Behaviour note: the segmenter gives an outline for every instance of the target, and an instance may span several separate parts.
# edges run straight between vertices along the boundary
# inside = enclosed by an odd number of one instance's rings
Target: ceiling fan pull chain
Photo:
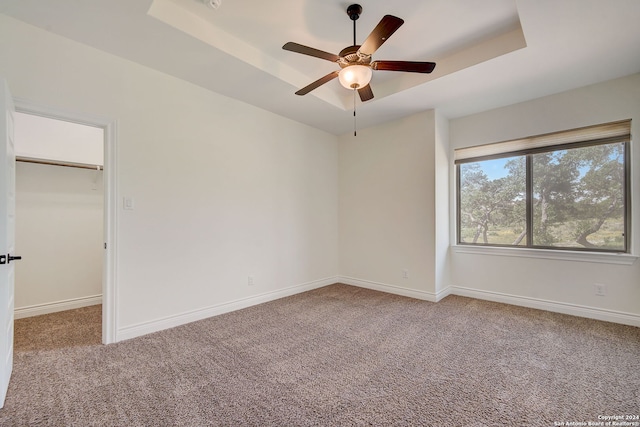
[[[353,106],[354,126],[354,137],[357,136],[357,131],[356,112],[356,90],[354,87],[353,94]]]

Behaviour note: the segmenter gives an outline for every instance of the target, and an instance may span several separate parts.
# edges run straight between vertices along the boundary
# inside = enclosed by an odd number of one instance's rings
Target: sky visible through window
[[[491,181],[502,178],[507,176],[509,172],[507,168],[505,167],[507,162],[513,157],[509,157],[505,158],[501,158],[483,161],[478,163],[481,169],[487,177]],[[589,166],[583,166],[579,168],[579,177],[577,178],[581,178],[590,170]],[[615,153],[610,154],[610,159],[613,160],[617,157]]]
[[[508,176],[508,171],[505,167],[506,163],[512,158],[510,157],[508,158],[493,159],[481,162],[478,162],[482,170],[485,174],[489,180],[493,180],[502,178]]]

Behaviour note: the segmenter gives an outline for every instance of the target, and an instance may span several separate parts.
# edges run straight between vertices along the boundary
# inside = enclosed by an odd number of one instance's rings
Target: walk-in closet
[[[103,145],[104,139],[103,129],[29,114],[16,113],[15,135],[16,153],[16,252],[22,256],[21,262],[16,265],[15,288],[15,318],[23,318],[99,304],[102,300],[104,237]]]

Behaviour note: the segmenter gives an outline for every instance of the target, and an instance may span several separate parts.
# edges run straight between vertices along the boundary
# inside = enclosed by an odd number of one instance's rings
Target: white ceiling
[[[427,0],[362,0],[363,14],[357,22],[357,42],[361,43],[386,13],[403,18],[406,22],[374,55],[374,59],[434,61],[439,65],[431,75],[376,71],[371,84],[376,98],[363,104],[357,99],[358,127],[363,128],[435,107],[447,117],[454,118],[618,77],[640,72],[640,0]],[[339,67],[331,62],[282,50],[282,44],[292,41],[336,54],[353,43],[352,22],[345,12],[350,1],[328,0],[223,0],[219,9],[211,9],[198,0],[0,0],[0,12],[55,33],[183,79],[203,87],[335,134],[349,132],[353,127],[353,94],[339,85],[337,79],[303,97],[293,94],[297,90]]]

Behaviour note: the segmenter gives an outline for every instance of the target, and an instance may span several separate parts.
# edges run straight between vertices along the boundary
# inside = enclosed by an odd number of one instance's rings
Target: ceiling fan
[[[374,96],[369,83],[372,76],[372,70],[397,71],[420,73],[431,73],[435,67],[435,62],[398,61],[380,60],[372,61],[372,54],[405,22],[400,18],[390,15],[385,15],[361,46],[356,44],[356,21],[362,12],[362,7],[358,4],[352,4],[347,9],[347,13],[353,22],[353,45],[345,48],[337,55],[292,42],[286,43],[282,49],[311,56],[337,63],[342,68],[332,72],[297,91],[296,95],[304,95],[326,83],[338,77],[340,82],[345,88],[357,90],[361,100],[366,101],[371,100]]]

